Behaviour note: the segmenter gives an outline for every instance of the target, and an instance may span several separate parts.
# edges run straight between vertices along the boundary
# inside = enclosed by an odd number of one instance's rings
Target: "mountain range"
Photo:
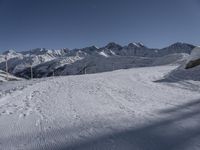
[[[6,51],[0,55],[0,70],[6,71],[6,60],[7,58],[8,69],[9,73],[19,77],[30,78],[31,71],[30,66],[33,70],[33,77],[36,78],[46,77],[56,75],[56,76],[65,75],[73,75],[89,73],[95,73],[108,71],[120,69],[126,69],[136,67],[142,67],[180,63],[187,60],[186,59],[192,50],[195,46],[190,44],[178,42],[167,47],[161,49],[153,48],[149,48],[141,43],[131,43],[125,46],[122,46],[113,42],[112,42],[101,48],[94,46],[79,49],[75,49],[71,50],[66,48],[67,49],[60,49],[58,50],[41,48],[33,49],[29,51],[25,51],[17,52],[14,50],[10,50]]]

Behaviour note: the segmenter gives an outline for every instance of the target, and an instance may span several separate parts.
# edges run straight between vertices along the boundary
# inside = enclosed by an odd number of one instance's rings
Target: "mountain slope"
[[[5,72],[1,70],[0,71],[0,82],[12,81],[17,80],[15,81],[20,80],[22,79],[19,78],[9,74],[7,76],[6,72]]]
[[[25,69],[30,67],[30,65],[35,66],[36,66],[42,63],[50,61],[65,55],[65,54],[68,50],[67,49],[55,50],[49,50],[42,48],[44,49],[34,49],[29,51],[23,52],[16,52],[12,50],[7,51],[0,55],[0,69],[5,70],[5,66],[6,56],[8,60],[9,71],[10,73],[15,74],[24,70]]]
[[[5,54],[0,55],[0,69],[5,70],[5,58],[7,55],[9,70],[9,72],[20,77],[30,78],[30,64],[33,67],[34,77],[43,77],[55,75],[67,75],[82,74],[84,71],[83,70],[87,69],[86,73],[91,73],[109,71],[119,69],[125,69],[135,67],[140,67],[156,65],[164,65],[178,63],[185,60],[185,55],[190,53],[194,46],[189,44],[181,43],[176,43],[168,47],[161,49],[151,49],[147,47],[140,43],[131,43],[126,46],[122,46],[118,44],[114,43],[110,43],[103,47],[98,48],[94,46],[88,47],[81,49],[68,50],[68,49],[55,50],[41,49],[35,49],[30,51],[22,52],[9,51],[4,53]]]
[[[177,68],[171,72],[165,77],[164,81],[170,81],[175,82],[185,80],[187,80],[200,81],[200,47],[195,47],[197,48],[194,48],[191,54],[187,57],[187,61],[185,61]],[[199,88],[198,86],[197,88]]]
[[[186,69],[189,69],[197,66],[200,65],[200,47],[197,47],[194,49],[193,50],[186,65]]]

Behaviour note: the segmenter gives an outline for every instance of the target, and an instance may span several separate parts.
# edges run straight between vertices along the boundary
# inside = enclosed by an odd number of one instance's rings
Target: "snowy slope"
[[[43,49],[34,49],[29,51],[23,52],[15,52],[14,50],[10,50],[5,52],[1,55],[0,56],[0,68],[1,70],[5,70],[5,58],[7,55],[9,70],[10,73],[15,74],[24,70],[25,69],[30,67],[30,65],[35,66],[36,66],[42,63],[50,61],[65,55],[65,54],[68,50],[67,49],[55,50],[50,50],[42,48]]]
[[[173,80],[171,81],[176,80],[174,81],[181,80],[191,80],[200,81],[200,47],[195,47],[197,48],[194,48],[191,54],[187,58],[186,56],[187,60],[188,61],[186,61],[180,66],[171,72],[166,76],[166,80]]]
[[[7,76],[6,72],[5,72],[1,70],[0,71],[0,82],[12,81],[17,80],[22,80],[19,78],[9,74]],[[8,80],[7,78],[8,76]]]
[[[98,74],[74,76],[47,78],[40,80],[22,82],[18,82],[9,86],[1,85],[8,90],[14,86],[19,87],[25,84],[24,88],[17,88],[9,94],[4,94],[0,99],[0,146],[2,150],[11,150],[15,149],[26,150],[58,150],[64,150],[68,149],[79,150],[163,150],[200,150],[200,124],[199,126],[200,116],[199,106],[200,90],[193,90],[200,82],[195,82],[195,87],[193,82],[188,81],[184,88],[174,86],[180,83],[163,83],[153,82],[161,79],[177,66],[162,66],[156,67],[136,68],[127,70],[122,70]]]
[[[88,56],[84,58],[82,57],[66,57],[69,58],[64,60],[69,60],[68,63],[63,63],[59,62],[64,59],[63,58],[61,59],[45,63],[37,66],[33,68],[33,71],[34,77],[40,78],[43,77],[51,76],[54,71],[54,75],[58,76],[63,75],[74,75],[85,74],[94,73],[105,72],[120,69],[126,69],[134,67],[138,67],[149,66],[151,65],[153,60],[152,58],[132,57],[109,57],[109,58],[102,56]],[[27,78],[31,77],[30,76],[30,69],[28,69],[21,72],[16,75]]]
[[[198,47],[195,47],[192,51],[188,61],[193,61],[199,59],[200,59],[200,46],[196,46]]]
[[[188,57],[188,61],[185,68],[188,69],[195,67],[199,65],[200,65],[200,47],[195,47],[197,48],[194,48],[189,58]]]
[[[187,61],[188,57],[188,54],[180,53],[178,54],[171,54],[161,57],[148,57],[126,56],[109,56],[109,57],[104,55],[79,57],[80,56],[72,57],[65,57],[41,64],[34,67],[33,66],[33,71],[34,77],[38,78],[52,76],[53,74],[57,76],[64,75],[74,75],[96,73],[111,71],[121,69],[126,69],[138,67],[147,67],[151,66],[168,65],[173,65],[182,64],[182,63]],[[18,76],[28,78],[30,77],[30,68],[27,69],[22,71],[16,74]]]

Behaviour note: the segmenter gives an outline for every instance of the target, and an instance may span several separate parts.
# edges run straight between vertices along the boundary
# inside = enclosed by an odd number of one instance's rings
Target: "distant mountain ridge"
[[[190,54],[192,50],[195,46],[190,44],[184,43],[179,42],[171,45],[165,48],[160,49],[150,48],[147,47],[141,43],[131,43],[125,46],[122,46],[113,42],[112,42],[101,48],[94,46],[79,49],[75,49],[71,50],[66,48],[57,50],[51,49],[39,48],[28,51],[18,52],[11,50],[5,52],[0,55],[0,69],[5,71],[5,67],[6,57],[7,57],[9,73],[22,77],[26,78],[30,77],[30,64],[33,67],[34,77],[42,77],[54,75],[66,75],[75,74],[90,73],[101,72],[119,69],[125,69],[133,67],[141,67],[155,65],[170,63],[175,63],[183,59],[185,55]],[[160,59],[162,57],[170,61]]]

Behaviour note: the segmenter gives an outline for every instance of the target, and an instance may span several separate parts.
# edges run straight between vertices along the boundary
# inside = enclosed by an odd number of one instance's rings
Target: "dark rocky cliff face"
[[[197,66],[200,65],[200,59],[196,59],[198,60],[193,60],[187,63],[185,69],[189,69]]]

